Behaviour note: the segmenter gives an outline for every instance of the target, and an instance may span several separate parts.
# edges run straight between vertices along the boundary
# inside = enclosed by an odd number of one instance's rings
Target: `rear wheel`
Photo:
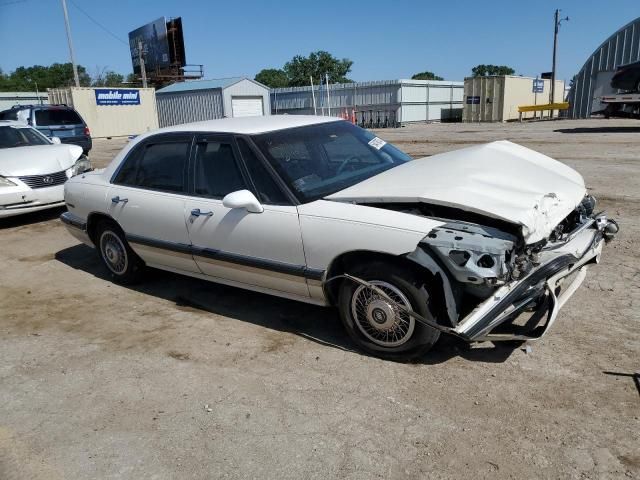
[[[349,273],[374,285],[376,289],[345,279],[341,286],[339,294],[339,310],[344,325],[351,338],[364,350],[377,356],[397,360],[410,360],[421,356],[433,346],[439,337],[439,331],[423,325],[404,310],[409,309],[428,319],[433,318],[428,306],[428,285],[414,273],[391,263],[376,262],[369,265],[353,269]]]
[[[140,273],[143,266],[143,262],[133,251],[126,240],[124,233],[116,223],[111,221],[103,221],[98,225],[96,243],[98,247],[101,259],[108,270],[112,279],[118,283],[127,284],[133,283],[139,279]]]

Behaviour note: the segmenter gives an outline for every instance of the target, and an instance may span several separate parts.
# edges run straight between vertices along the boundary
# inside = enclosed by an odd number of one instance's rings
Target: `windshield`
[[[382,172],[411,160],[408,155],[369,132],[344,121],[340,121],[289,129],[258,135],[252,137],[273,167],[286,183],[301,203],[307,203],[344,189]]]
[[[25,146],[43,145],[52,144],[43,135],[31,128],[27,127],[0,126],[0,148],[9,148]]]

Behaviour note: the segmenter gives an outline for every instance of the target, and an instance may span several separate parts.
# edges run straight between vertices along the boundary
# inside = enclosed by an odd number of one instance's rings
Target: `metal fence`
[[[312,91],[311,86],[273,89],[271,93],[272,114],[290,114],[325,115],[336,116],[348,119],[366,128],[379,128],[396,127],[406,123],[423,122],[462,121],[463,82],[404,80],[363,82],[327,85],[316,85]]]

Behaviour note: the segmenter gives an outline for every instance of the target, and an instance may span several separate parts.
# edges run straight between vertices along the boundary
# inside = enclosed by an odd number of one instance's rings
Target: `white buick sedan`
[[[75,237],[95,248],[115,281],[133,282],[144,265],[304,302],[337,307],[348,334],[364,350],[386,358],[403,359],[419,357],[434,344],[442,331],[470,341],[537,339],[549,329],[562,306],[583,281],[588,264],[598,262],[604,241],[614,237],[618,226],[602,214],[594,214],[595,199],[587,194],[582,177],[569,167],[535,151],[504,141],[471,147],[414,161],[395,147],[367,131],[339,119],[298,116],[275,116],[207,121],[162,129],[136,138],[105,169],[74,177],[64,185],[68,211],[61,218]]]
[[[64,206],[64,183],[74,175],[89,170],[91,166],[90,161],[83,154],[82,148],[74,145],[61,145],[59,139],[51,140],[33,128],[25,124],[13,121],[0,121],[0,218],[13,216],[30,212]]]

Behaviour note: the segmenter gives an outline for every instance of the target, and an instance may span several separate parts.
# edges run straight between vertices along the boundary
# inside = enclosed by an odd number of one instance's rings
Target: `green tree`
[[[254,79],[258,82],[271,88],[278,88],[285,87],[289,86],[289,79],[286,73],[281,69],[276,69],[272,68],[270,69],[263,69],[256,75]]]
[[[47,88],[53,88],[70,86],[74,86],[74,80],[73,71],[71,63],[60,64],[55,63],[50,66],[46,66],[36,65],[28,67],[21,66],[9,74],[4,74],[0,81],[5,91],[31,91],[35,89],[36,84],[41,91]],[[89,86],[92,80],[83,66],[78,65],[79,80],[81,86]]]
[[[111,71],[104,71],[98,73],[94,78],[92,85],[96,87],[117,87],[121,86],[124,82],[124,76],[115,72]]]
[[[511,75],[515,74],[515,70],[512,68],[507,66],[487,65],[481,64],[472,68],[472,76],[474,77],[504,75]]]
[[[444,78],[434,74],[433,72],[429,71],[424,71],[426,72],[421,72],[413,75],[410,79],[419,80],[444,80]]]
[[[353,62],[347,58],[339,59],[324,50],[310,53],[307,57],[299,55],[294,56],[291,60],[284,65],[283,69],[289,81],[289,86],[304,86],[309,85],[310,80],[310,76],[314,78],[314,82],[325,79],[325,74],[328,74],[330,83],[344,83],[353,82],[345,76],[350,72]]]
[[[139,77],[134,73],[129,73],[126,78],[125,83],[128,84],[138,84],[140,81]]]

